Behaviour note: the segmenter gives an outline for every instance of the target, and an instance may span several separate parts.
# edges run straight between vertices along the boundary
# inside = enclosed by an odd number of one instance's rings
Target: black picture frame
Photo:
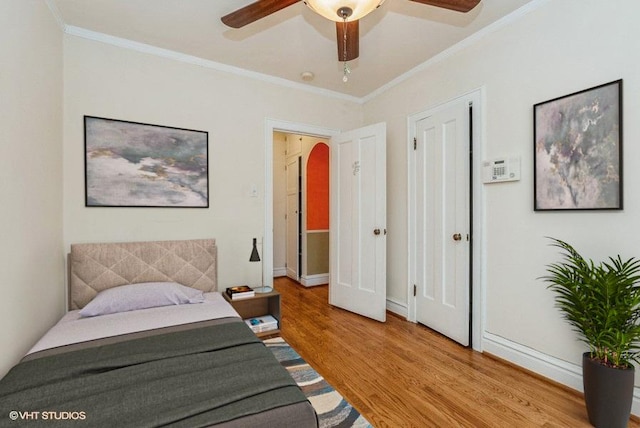
[[[623,121],[622,86],[623,80],[614,81],[536,104],[533,108],[534,124],[534,211],[616,210],[623,210],[623,174],[622,129]]]
[[[208,132],[91,116],[84,116],[85,168],[85,207],[153,207],[176,208],[209,208],[209,183]]]

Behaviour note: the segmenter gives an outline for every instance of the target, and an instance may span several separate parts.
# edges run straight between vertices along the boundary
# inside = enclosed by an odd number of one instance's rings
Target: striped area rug
[[[320,428],[338,427],[343,428],[351,427],[362,428],[372,427],[370,423],[365,419],[330,385],[307,363],[280,337],[264,340],[265,344],[274,354],[280,363],[286,368],[305,394],[318,414]]]

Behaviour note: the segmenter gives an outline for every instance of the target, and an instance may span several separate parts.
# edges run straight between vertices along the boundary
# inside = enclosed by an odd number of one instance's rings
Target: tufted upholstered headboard
[[[72,244],[69,256],[69,310],[80,309],[93,299],[98,292],[109,288],[133,283],[171,281],[207,292],[217,290],[217,249],[214,238],[197,240],[163,241],[117,243],[102,243]]]

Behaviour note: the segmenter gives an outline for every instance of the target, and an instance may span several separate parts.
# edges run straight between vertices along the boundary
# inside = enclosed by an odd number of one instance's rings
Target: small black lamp
[[[252,262],[262,262],[257,248],[257,238],[253,238],[253,245],[249,261]],[[260,287],[255,287],[254,290],[257,293],[267,293],[273,291],[272,287],[264,286],[264,274],[262,264],[261,265],[261,282]]]
[[[257,248],[256,243],[257,245],[257,238],[253,238],[253,246],[251,254],[249,261],[252,262],[259,262],[261,261]]]

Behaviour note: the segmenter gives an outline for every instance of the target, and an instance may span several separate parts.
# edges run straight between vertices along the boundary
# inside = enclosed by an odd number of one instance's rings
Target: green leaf
[[[562,313],[564,318],[578,334],[581,341],[585,342],[595,357],[616,367],[626,367],[640,361],[640,327],[638,323],[640,319],[640,260],[633,258],[623,261],[620,256],[610,257],[608,261],[596,264],[591,260],[584,259],[570,244],[555,238],[550,238],[552,246],[560,248],[562,257],[561,261],[546,266],[547,275],[540,278],[547,283],[547,288],[555,293],[555,305]]]

